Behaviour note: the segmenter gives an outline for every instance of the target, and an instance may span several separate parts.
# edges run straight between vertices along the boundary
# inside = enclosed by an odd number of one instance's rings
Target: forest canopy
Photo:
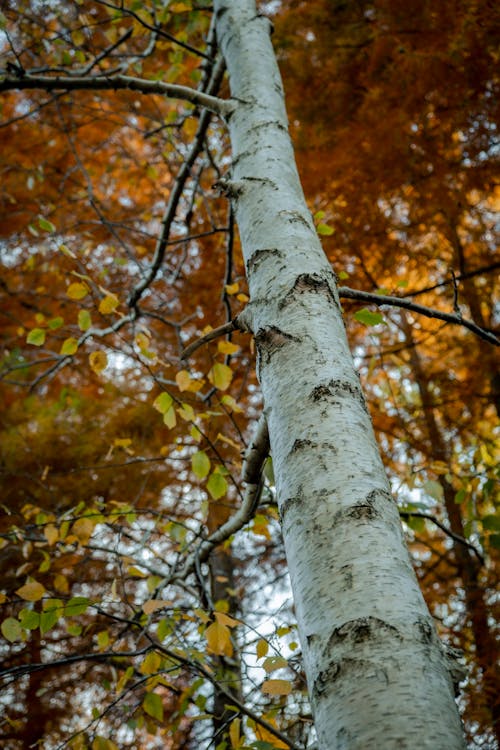
[[[19,0],[3,3],[0,15],[0,397],[0,566],[1,740],[8,749],[42,748],[307,748],[315,738],[281,531],[277,492],[259,382],[262,344],[244,324],[250,293],[228,176],[234,164],[228,128],[234,111],[211,4],[199,1]],[[293,146],[311,219],[338,281],[346,331],[418,580],[442,641],[464,664],[458,700],[469,749],[500,747],[500,695],[497,576],[500,541],[498,508],[500,384],[498,357],[500,262],[496,253],[500,202],[498,158],[500,10],[491,1],[284,0],[260,4],[273,23],[272,41],[282,74]]]

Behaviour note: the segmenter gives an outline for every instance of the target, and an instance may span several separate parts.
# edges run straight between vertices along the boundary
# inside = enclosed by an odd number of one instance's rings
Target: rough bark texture
[[[232,95],[237,104],[229,122],[233,153],[232,173],[221,184],[234,203],[244,254],[251,296],[245,318],[256,339],[259,374],[268,424],[284,537],[311,700],[321,749],[351,750],[409,749],[456,750],[464,747],[447,657],[443,652],[411,566],[402,534],[398,513],[389,488],[346,339],[334,276],[324,255],[302,193],[288,132],[281,81],[269,37],[269,22],[257,14],[253,0],[216,0],[215,7],[219,42],[227,63]]]

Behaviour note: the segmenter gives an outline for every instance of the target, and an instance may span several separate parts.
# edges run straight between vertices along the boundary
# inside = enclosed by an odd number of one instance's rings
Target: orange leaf
[[[273,695],[287,695],[291,693],[292,687],[291,682],[287,680],[277,679],[265,680],[262,686],[262,692],[266,694]]]

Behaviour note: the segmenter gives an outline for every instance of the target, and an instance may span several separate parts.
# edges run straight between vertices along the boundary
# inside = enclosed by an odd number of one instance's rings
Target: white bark
[[[356,372],[348,348],[334,276],[321,247],[301,189],[288,132],[281,81],[269,37],[269,21],[257,15],[254,0],[214,0],[219,43],[226,60],[235,107],[229,121],[233,155],[232,173],[222,185],[234,201],[252,299],[245,314],[258,349],[258,367],[269,430],[284,538],[312,706],[321,749],[348,750],[457,750],[464,747],[449,666],[413,572],[402,534],[397,508],[391,495]]]

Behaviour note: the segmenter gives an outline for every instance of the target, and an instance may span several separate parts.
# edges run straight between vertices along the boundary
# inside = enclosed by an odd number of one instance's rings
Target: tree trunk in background
[[[481,670],[484,689],[484,701],[491,715],[491,721],[499,749],[500,747],[500,689],[499,654],[497,643],[489,625],[488,608],[480,578],[481,568],[479,560],[467,546],[453,539],[453,551],[458,574],[463,583],[465,604],[475,644],[478,664]],[[403,310],[401,316],[410,355],[410,364],[421,396],[423,415],[431,449],[430,457],[434,460],[450,465],[450,455],[435,416],[433,406],[433,400],[413,336]],[[439,481],[443,489],[443,498],[450,529],[457,536],[465,538],[463,522],[460,507],[455,501],[455,488],[442,476]]]
[[[220,184],[234,203],[243,248],[251,298],[243,317],[256,340],[258,368],[268,423],[282,526],[310,695],[320,748],[331,750],[457,750],[465,746],[454,698],[450,669],[416,579],[403,538],[397,507],[392,497],[346,338],[334,276],[323,252],[303,196],[288,132],[281,80],[269,37],[269,22],[257,14],[253,0],[215,0],[218,40],[226,61],[235,109],[229,120],[233,157],[231,176]]]

